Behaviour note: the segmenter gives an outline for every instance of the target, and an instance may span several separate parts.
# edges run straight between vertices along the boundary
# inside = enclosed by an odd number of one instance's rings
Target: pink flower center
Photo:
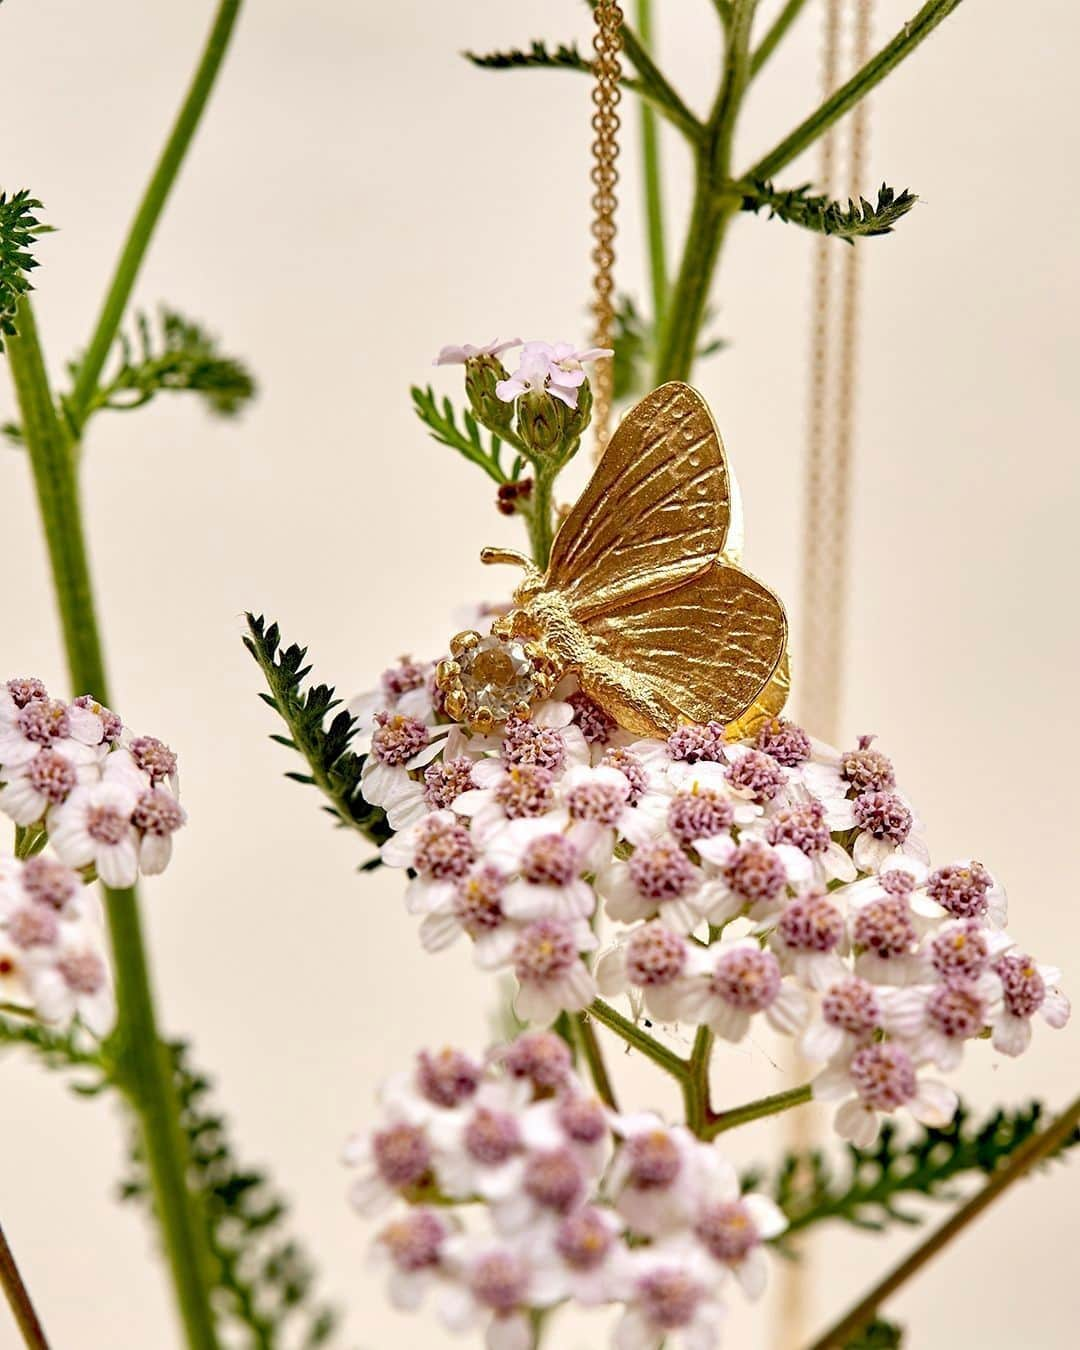
[[[511,766],[506,778],[501,781],[494,790],[495,799],[509,819],[535,817],[543,814],[551,807],[554,797],[554,776],[550,770],[541,766],[527,763]]]
[[[572,969],[578,959],[577,945],[572,930],[568,924],[556,919],[542,918],[528,925],[521,933],[514,948],[513,957],[515,973],[522,983],[546,984],[559,979]]]
[[[510,765],[535,765],[555,773],[562,767],[565,757],[565,741],[560,731],[554,728],[542,727],[528,719],[510,718],[505,725],[502,753],[503,761]]]
[[[977,979],[988,968],[990,957],[989,944],[985,933],[974,920],[966,920],[946,926],[935,935],[930,946],[931,962],[935,970],[948,981],[968,981]]]
[[[500,1166],[521,1150],[522,1144],[518,1123],[513,1115],[480,1107],[471,1117],[466,1126],[463,1138],[465,1150],[475,1161],[485,1166]]]
[[[724,878],[730,888],[737,896],[750,903],[765,902],[775,899],[786,887],[787,877],[782,861],[772,849],[759,841],[750,840],[739,845],[723,869]]]
[[[781,718],[773,718],[760,728],[756,740],[757,749],[770,755],[785,767],[796,767],[810,759],[812,748],[810,738],[802,728],[791,722]]]
[[[798,952],[826,953],[834,950],[844,936],[845,922],[843,915],[824,894],[814,893],[792,901],[783,912],[777,926],[779,936],[788,947]]]
[[[120,737],[123,730],[123,724],[120,717],[100,703],[90,695],[81,695],[74,700],[75,706],[91,712],[101,719],[103,730],[102,738],[105,743],[114,744]]]
[[[48,699],[48,694],[44,683],[35,677],[16,677],[6,681],[6,689],[11,696],[17,708],[23,709],[32,701],[44,701]]]
[[[92,995],[100,991],[106,983],[107,970],[104,961],[100,955],[92,950],[67,951],[57,960],[56,967],[68,987],[77,994]]]
[[[573,843],[564,835],[553,833],[538,838],[530,842],[524,851],[521,863],[521,876],[527,882],[538,885],[566,886],[576,877],[579,866],[578,853]]]
[[[630,875],[637,890],[643,897],[659,902],[669,901],[681,897],[693,888],[697,880],[697,872],[674,839],[662,837],[660,839],[642,844],[635,851],[629,862]]]
[[[1015,1017],[1030,1017],[1042,1006],[1046,995],[1045,983],[1035,964],[1029,956],[1020,954],[1006,954],[999,959],[995,968],[1002,982],[1006,1010]]]
[[[703,1286],[684,1270],[674,1268],[651,1271],[638,1281],[637,1290],[638,1300],[647,1318],[655,1327],[667,1331],[687,1326],[694,1318],[705,1294]]]
[[[172,795],[163,789],[153,788],[140,794],[132,816],[133,823],[140,829],[151,835],[166,837],[172,834],[184,824],[186,817],[184,810]]]
[[[387,1225],[381,1232],[379,1240],[387,1250],[395,1267],[406,1272],[414,1272],[431,1268],[439,1263],[441,1246],[447,1235],[447,1229],[437,1216],[426,1210],[416,1210]]]
[[[729,1265],[736,1265],[742,1262],[751,1251],[760,1244],[760,1237],[747,1205],[741,1200],[711,1203],[701,1213],[695,1226],[695,1234],[713,1257],[719,1262]]]
[[[542,1207],[563,1215],[576,1206],[583,1196],[585,1189],[585,1179],[580,1165],[570,1148],[563,1147],[532,1154],[527,1161],[522,1182],[524,1191]]]
[[[976,861],[966,866],[951,865],[940,868],[933,872],[927,881],[927,891],[930,897],[956,919],[981,918],[988,910],[987,894],[993,885],[993,879],[988,870]]]
[[[402,1121],[376,1133],[373,1139],[373,1152],[379,1174],[387,1185],[395,1189],[402,1189],[420,1183],[429,1171],[431,1163],[430,1147],[422,1129]]]
[[[850,1066],[851,1078],[860,1098],[870,1106],[880,1111],[891,1111],[911,1100],[917,1093],[917,1080],[914,1066],[908,1053],[897,1045],[890,1043],[874,1043],[862,1047],[854,1053]]]
[[[676,1142],[669,1133],[661,1129],[633,1135],[624,1145],[628,1158],[627,1182],[635,1189],[649,1191],[665,1189],[671,1186],[682,1169],[682,1158]]]
[[[397,699],[406,693],[424,687],[426,679],[426,672],[424,667],[410,660],[405,659],[397,665],[385,670],[381,677],[382,688],[390,697]]]
[[[772,756],[756,750],[749,750],[729,767],[726,776],[734,789],[748,796],[757,803],[762,805],[774,799],[785,788],[787,780],[782,768]]]
[[[600,1140],[608,1130],[606,1113],[602,1105],[596,1098],[572,1095],[564,1098],[560,1103],[557,1114],[559,1123],[569,1138],[580,1144],[593,1144]]]
[[[70,731],[70,722],[66,706],[58,701],[45,698],[34,698],[25,704],[19,712],[16,722],[25,739],[38,744],[47,745],[54,740],[66,738]]]
[[[15,910],[9,917],[6,925],[9,938],[17,946],[24,949],[34,947],[47,947],[55,943],[59,933],[59,923],[55,909],[50,906],[34,903]]]
[[[39,855],[25,860],[22,870],[22,885],[26,894],[36,901],[50,905],[57,910],[62,910],[80,889],[79,879],[70,869],[50,857]]]
[[[859,1038],[870,1034],[879,1027],[881,1018],[880,1008],[874,988],[866,981],[858,977],[851,977],[832,986],[825,995],[822,1002],[822,1013],[826,1023]]]
[[[28,766],[27,774],[30,785],[51,804],[55,805],[63,802],[75,786],[77,779],[76,770],[69,760],[58,751],[46,748],[40,750]]]
[[[428,1101],[445,1108],[454,1108],[475,1094],[483,1072],[480,1066],[460,1051],[447,1047],[435,1054],[423,1050],[418,1057],[416,1079],[420,1092]]]
[[[571,1055],[568,1047],[561,1037],[549,1031],[538,1031],[522,1034],[507,1050],[504,1061],[507,1070],[513,1078],[528,1078],[538,1090],[549,1091],[564,1085],[571,1068]]]
[[[748,946],[733,948],[719,957],[710,978],[710,987],[713,993],[738,1010],[748,1012],[759,1012],[770,1006],[780,991],[782,979],[779,963],[771,952]]]
[[[716,722],[704,724],[693,724],[679,727],[668,737],[667,748],[672,759],[693,764],[701,761],[722,763],[726,760],[723,724]]]
[[[591,744],[606,744],[617,726],[616,721],[611,717],[597,704],[581,691],[576,691],[568,696],[567,701],[574,709],[574,722],[580,729],[586,741]]]
[[[501,1251],[486,1253],[478,1259],[472,1269],[469,1282],[472,1293],[478,1302],[491,1309],[498,1315],[509,1315],[523,1303],[527,1295],[529,1283],[529,1270],[524,1261],[512,1253]]]
[[[870,747],[870,738],[862,738],[859,748],[847,752],[842,756],[840,769],[843,777],[855,789],[856,793],[874,792],[895,786],[895,773],[891,760],[881,752]]]
[[[429,744],[430,734],[426,725],[418,720],[398,714],[390,716],[384,713],[378,715],[380,724],[372,736],[372,751],[380,762],[394,767],[403,766]]]
[[[458,881],[453,902],[454,914],[468,935],[474,938],[499,927],[505,919],[501,903],[505,882],[503,875],[492,864],[484,864],[469,875]]]
[[[685,847],[691,847],[696,840],[712,838],[730,830],[735,815],[731,803],[712,790],[703,789],[696,791],[679,793],[673,799],[669,808],[667,820],[669,829],[679,843]]]
[[[170,777],[176,772],[177,758],[175,754],[167,745],[157,738],[150,736],[134,738],[128,747],[136,765],[150,776],[153,783]]]
[[[630,805],[636,805],[647,790],[648,779],[642,762],[634,753],[622,747],[613,747],[606,752],[601,762],[604,767],[614,768],[623,774],[630,785],[630,791],[627,799]]]
[[[853,803],[853,812],[857,825],[875,838],[889,841],[896,845],[902,845],[909,836],[913,821],[910,811],[894,793],[883,790],[864,792]]]
[[[929,1019],[945,1037],[952,1039],[964,1039],[979,1035],[985,1024],[985,1002],[975,990],[968,986],[944,984],[934,989],[928,998],[926,1011]]]
[[[592,822],[604,827],[614,827],[619,821],[627,801],[627,794],[611,783],[595,782],[583,782],[571,789],[567,795],[567,805],[572,819]]]
[[[907,901],[899,897],[887,897],[869,903],[857,912],[854,925],[854,936],[857,944],[875,953],[878,957],[889,959],[907,954],[915,944],[917,936]]]
[[[128,815],[117,808],[106,804],[92,804],[87,809],[85,826],[87,832],[95,842],[105,846],[115,846],[122,842],[129,831],[130,823]]]
[[[769,822],[767,833],[768,842],[772,844],[787,844],[797,848],[810,858],[817,857],[825,853],[831,843],[831,835],[825,820],[824,804],[816,800],[779,810]]]
[[[557,1229],[555,1243],[557,1251],[567,1265],[576,1270],[593,1270],[603,1263],[615,1241],[613,1232],[601,1213],[593,1208],[585,1208],[564,1218]]]
[[[427,804],[434,809],[446,809],[463,793],[475,786],[472,773],[472,762],[464,755],[448,760],[437,761],[428,766],[424,775],[424,796]]]
[[[463,825],[432,819],[423,822],[418,832],[413,864],[421,876],[430,880],[450,880],[462,877],[467,872],[475,857],[473,846],[468,830]]]
[[[626,944],[625,963],[627,977],[634,986],[662,986],[670,983],[682,973],[687,961],[687,947],[684,939],[657,920],[634,929]]]

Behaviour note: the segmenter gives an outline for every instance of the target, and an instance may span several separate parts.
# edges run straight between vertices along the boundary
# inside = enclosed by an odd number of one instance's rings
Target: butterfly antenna
[[[481,552],[481,561],[486,564],[508,564],[517,566],[528,572],[536,571],[535,566],[528,557],[514,550],[489,547],[484,547]]]

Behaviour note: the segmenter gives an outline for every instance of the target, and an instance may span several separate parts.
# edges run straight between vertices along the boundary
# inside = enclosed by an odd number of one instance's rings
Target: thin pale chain
[[[801,641],[796,676],[800,719],[813,733],[834,744],[840,736],[848,585],[855,394],[858,336],[860,250],[824,236],[815,241],[813,257],[808,422],[803,511]],[[857,199],[864,180],[869,108],[865,98],[856,106],[849,121],[848,162],[838,183],[838,132],[832,131],[822,139],[818,177],[821,191],[834,198],[841,191]],[[803,1249],[799,1261],[784,1264],[777,1310],[780,1350],[793,1350],[805,1342],[813,1275],[811,1254]],[[824,19],[821,85],[825,98],[840,84],[844,0],[827,0]],[[850,68],[853,72],[869,59],[873,0],[845,0],[853,13]],[[817,1143],[814,1119],[806,1113],[792,1112],[784,1125],[785,1147],[803,1156]]]
[[[594,8],[595,32],[593,40],[595,84],[592,91],[594,140],[592,144],[592,232],[594,346],[613,348],[614,328],[614,302],[615,222],[619,118],[622,35],[623,14],[616,0],[599,0]],[[593,383],[594,405],[592,417],[598,454],[602,451],[609,437],[613,390],[613,360],[607,357],[597,362]]]

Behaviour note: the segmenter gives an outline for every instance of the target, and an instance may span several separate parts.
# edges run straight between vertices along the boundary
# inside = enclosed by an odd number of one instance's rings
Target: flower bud
[[[479,422],[493,432],[509,433],[512,425],[513,406],[499,398],[496,393],[496,383],[508,379],[508,373],[497,356],[483,353],[468,359],[465,364],[465,389],[473,412]]]
[[[545,391],[528,391],[517,400],[518,416],[518,431],[527,448],[536,455],[548,457],[566,440],[565,415],[572,412]]]

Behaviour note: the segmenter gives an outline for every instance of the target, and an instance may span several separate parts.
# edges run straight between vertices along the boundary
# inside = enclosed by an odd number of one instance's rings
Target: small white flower
[[[502,910],[513,919],[527,921],[547,917],[571,920],[589,918],[594,911],[596,900],[592,887],[581,878],[587,859],[572,837],[551,828],[550,817],[514,820],[496,836],[485,852],[489,861],[504,874],[514,876],[502,895]]]
[[[656,1021],[670,1024],[678,1020],[695,978],[688,941],[660,920],[636,926],[618,936],[613,946],[602,954],[595,967],[599,992],[606,997],[628,994],[635,1009],[640,1003]]]
[[[519,934],[512,955],[512,964],[519,987],[513,1005],[521,1020],[547,1026],[562,1012],[577,1012],[587,1007],[597,995],[593,976],[578,954],[594,950],[598,941],[586,921],[540,918],[526,925]]]
[[[48,817],[50,841],[60,859],[71,867],[82,868],[92,864],[105,885],[117,889],[133,886],[138,874],[138,836],[131,819],[138,799],[127,783],[102,781],[76,787],[62,804],[50,810]]]
[[[427,912],[420,926],[421,943],[428,952],[440,951],[450,946],[463,932],[472,940],[473,960],[480,969],[491,970],[507,964],[512,957],[523,924],[508,914],[506,906],[508,878],[490,862],[483,862],[472,868],[466,875],[454,882],[450,891],[443,896],[441,886],[420,882],[424,889],[422,894],[412,882],[408,902],[411,909],[426,908]]]
[[[33,700],[18,708],[9,709],[9,717],[0,722],[0,764],[5,772],[34,758],[44,748],[60,751],[75,764],[93,763],[98,757],[98,748],[102,739],[102,720],[88,709],[45,698]]]
[[[786,1035],[796,1034],[805,1024],[810,1013],[806,995],[791,980],[784,978],[777,957],[752,938],[730,939],[726,937],[708,950],[695,949],[690,956],[695,975],[682,1002],[682,1014],[689,1020],[709,1026],[718,1037],[733,1042],[741,1041],[750,1029],[752,1017],[760,1012],[776,1031]]]
[[[485,1350],[531,1350],[533,1339],[528,1310],[553,1304],[560,1296],[560,1282],[553,1268],[535,1260],[529,1241],[519,1238],[487,1238],[478,1234],[455,1236],[445,1243],[444,1263],[454,1277],[454,1283],[446,1287],[439,1296],[438,1311],[449,1330],[463,1333],[486,1319]]]
[[[434,360],[432,365],[464,364],[469,360],[482,356],[499,356],[505,351],[522,344],[520,338],[506,339],[497,338],[482,347],[467,343],[458,346],[452,345],[444,345]]]
[[[715,1294],[716,1274],[700,1251],[686,1243],[670,1243],[630,1252],[633,1280],[628,1292],[627,1307],[615,1330],[613,1344],[616,1350],[713,1350],[720,1344],[719,1327],[725,1311]]]
[[[570,343],[562,342],[551,344],[539,340],[523,344],[517,370],[508,378],[497,383],[496,392],[499,398],[506,402],[514,402],[522,393],[546,391],[572,409],[577,408],[578,392],[586,378],[582,364],[613,355],[611,349],[595,348],[576,351]]]
[[[4,782],[0,792],[0,810],[11,818],[16,825],[27,826],[40,821],[50,807],[62,804],[77,784],[91,782],[99,776],[96,764],[74,758],[65,752],[65,742],[60,742],[58,748],[44,746],[31,758],[2,771]]]
[[[389,1298],[394,1307],[403,1311],[412,1311],[418,1308],[429,1290],[443,1279],[442,1250],[447,1238],[457,1231],[456,1220],[451,1216],[432,1209],[417,1207],[393,1219],[382,1228],[372,1244],[371,1257],[372,1262],[389,1262],[391,1269],[388,1285]]]
[[[698,1199],[701,1180],[699,1142],[682,1126],[669,1127],[654,1113],[633,1113],[620,1116],[614,1127],[622,1139],[608,1174],[607,1189],[618,1211],[635,1231],[650,1237],[657,1237],[680,1230],[691,1220]]]
[[[991,1017],[994,1047],[1004,1054],[1015,1057],[1027,1049],[1032,1037],[1031,1019],[1037,1012],[1051,1028],[1063,1028],[1070,1017],[1070,1002],[1058,986],[1062,973],[1054,967],[1036,963],[1027,955],[1010,951],[999,957],[993,968],[1001,984],[1002,996],[1000,1007]]]
[[[956,1093],[940,1081],[920,1077],[910,1053],[895,1041],[864,1043],[848,1059],[835,1061],[814,1080],[813,1093],[818,1100],[841,1100],[834,1122],[837,1132],[860,1148],[869,1148],[878,1136],[881,1113],[890,1114],[900,1108],[906,1109],[917,1121],[929,1126],[942,1127],[952,1119],[957,1105]]]
[[[776,1204],[763,1195],[752,1193],[742,1194],[737,1174],[731,1165],[711,1149],[701,1152],[701,1184],[698,1206],[692,1220],[694,1235],[712,1261],[722,1270],[732,1270],[747,1296],[756,1300],[764,1291],[767,1279],[768,1263],[763,1244],[779,1235],[787,1226],[787,1220]]]
[[[58,948],[43,960],[31,963],[28,976],[34,1004],[41,1017],[48,1022],[66,1025],[76,1017],[96,1035],[102,1037],[110,1031],[115,1018],[115,1005],[109,969],[96,936],[84,923],[75,931],[62,930]]]
[[[699,866],[692,863],[676,839],[668,833],[638,845],[629,861],[613,860],[597,874],[595,885],[605,904],[608,916],[617,922],[629,924],[656,915],[675,932],[689,933],[713,907],[716,888]]]

